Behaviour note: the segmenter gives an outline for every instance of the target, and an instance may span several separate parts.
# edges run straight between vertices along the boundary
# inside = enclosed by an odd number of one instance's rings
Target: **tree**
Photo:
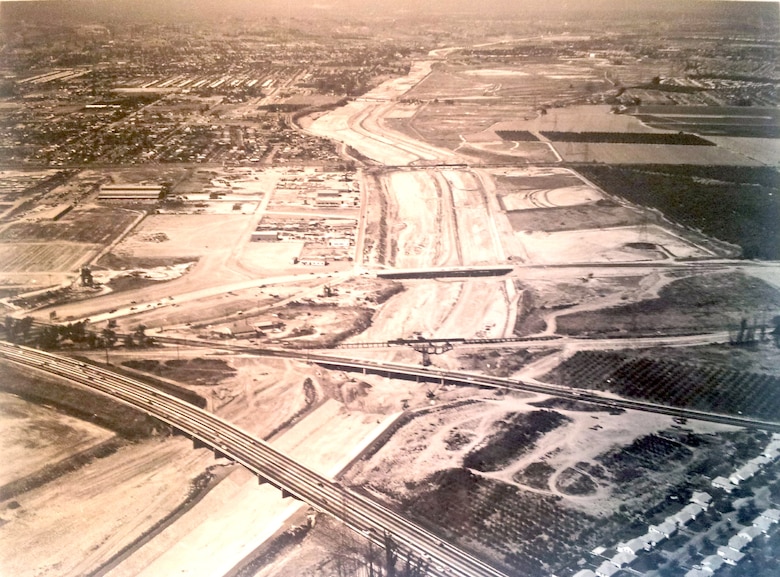
[[[390,534],[385,531],[383,537],[385,552],[385,565],[387,577],[396,577],[396,564],[398,556],[397,547]]]
[[[29,334],[33,324],[33,318],[29,316],[26,316],[17,323],[18,327],[21,332],[23,336],[25,341],[29,338]]]
[[[45,326],[36,340],[37,346],[44,349],[56,349],[59,345],[59,332],[56,326]]]
[[[139,325],[135,330],[133,334],[135,342],[138,347],[147,347],[153,345],[153,339],[149,337],[145,334],[146,326],[144,325]]]
[[[101,331],[101,335],[103,339],[104,343],[106,347],[113,347],[117,340],[117,336],[115,331],[108,327],[106,327]]]
[[[15,342],[16,328],[16,320],[8,314],[5,319],[5,327],[4,325],[7,340],[11,342]]]

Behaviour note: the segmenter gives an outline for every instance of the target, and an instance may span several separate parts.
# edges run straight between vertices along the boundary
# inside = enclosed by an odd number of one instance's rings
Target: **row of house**
[[[730,493],[744,481],[747,481],[757,474],[766,466],[776,461],[780,458],[780,434],[774,433],[771,440],[760,455],[755,457],[733,472],[729,477],[719,476],[713,479],[711,483],[713,487],[718,488]]]
[[[631,565],[642,551],[650,551],[660,543],[676,534],[678,530],[696,519],[709,508],[712,502],[712,496],[705,492],[694,492],[688,504],[675,514],[669,516],[661,523],[657,525],[650,525],[644,535],[619,543],[616,547],[617,552],[611,559],[603,561],[596,570],[585,569],[577,573],[573,577],[610,577],[625,567]]]
[[[744,550],[758,537],[763,534],[768,534],[771,530],[772,526],[780,522],[780,509],[774,509],[770,508],[763,511],[753,520],[752,525],[744,528],[730,538],[727,545],[718,546],[717,554],[706,556],[699,565],[686,572],[685,577],[710,577],[724,565],[737,565],[745,556]]]
[[[700,564],[687,572],[684,577],[710,577],[724,565],[736,566],[745,556],[744,549],[757,537],[770,531],[772,526],[780,521],[780,509],[767,509],[758,515],[753,521],[752,525],[744,528],[730,538],[727,545],[718,546],[717,554],[706,556]],[[775,433],[770,441],[761,454],[744,464],[727,477],[719,476],[712,480],[712,486],[730,493],[743,482],[749,480],[757,474],[766,466],[780,459],[780,434]]]

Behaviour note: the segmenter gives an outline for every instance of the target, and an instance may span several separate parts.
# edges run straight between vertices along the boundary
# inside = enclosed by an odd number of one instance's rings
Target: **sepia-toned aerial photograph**
[[[763,577],[780,576],[780,3],[770,0],[0,0],[0,577]]]

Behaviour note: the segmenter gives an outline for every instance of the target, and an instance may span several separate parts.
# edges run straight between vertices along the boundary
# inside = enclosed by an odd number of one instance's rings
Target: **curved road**
[[[194,439],[211,447],[217,456],[223,456],[241,464],[255,474],[262,481],[267,481],[288,494],[334,517],[381,547],[385,530],[400,544],[399,553],[402,557],[408,552],[430,561],[428,574],[435,577],[459,576],[466,577],[508,577],[470,554],[443,541],[432,533],[372,500],[322,476],[303,466],[261,440],[216,416],[143,383],[90,364],[33,349],[0,342],[0,359],[62,377],[101,392],[157,418]]]

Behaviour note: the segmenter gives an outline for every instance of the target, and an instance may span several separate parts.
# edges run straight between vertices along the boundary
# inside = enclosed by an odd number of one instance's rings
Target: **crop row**
[[[716,146],[711,142],[693,134],[681,133],[630,133],[608,132],[574,132],[544,131],[540,134],[554,142],[608,143],[629,144],[682,145],[707,146]]]
[[[561,568],[576,560],[581,551],[577,545],[592,546],[599,537],[600,520],[561,505],[560,500],[552,496],[522,491],[511,485],[476,475],[465,469],[453,469],[437,473],[421,486],[437,486],[432,490],[426,490],[407,503],[407,511],[424,522],[443,528],[457,540],[476,542],[503,555],[507,565],[512,568],[512,574],[536,575],[545,574],[542,569],[546,567]],[[451,507],[454,498],[461,506]]]
[[[619,353],[581,351],[562,363],[555,375],[559,383],[585,388],[611,391],[618,394],[676,406],[730,413],[741,413],[759,418],[775,419],[780,412],[780,396],[775,393],[780,385],[780,378],[766,374],[703,366],[661,359],[631,358]]]
[[[678,442],[655,435],[647,435],[636,440],[630,445],[603,458],[603,462],[613,472],[619,469],[626,469],[637,466],[658,471],[666,461],[689,459],[692,455],[691,450]]]

